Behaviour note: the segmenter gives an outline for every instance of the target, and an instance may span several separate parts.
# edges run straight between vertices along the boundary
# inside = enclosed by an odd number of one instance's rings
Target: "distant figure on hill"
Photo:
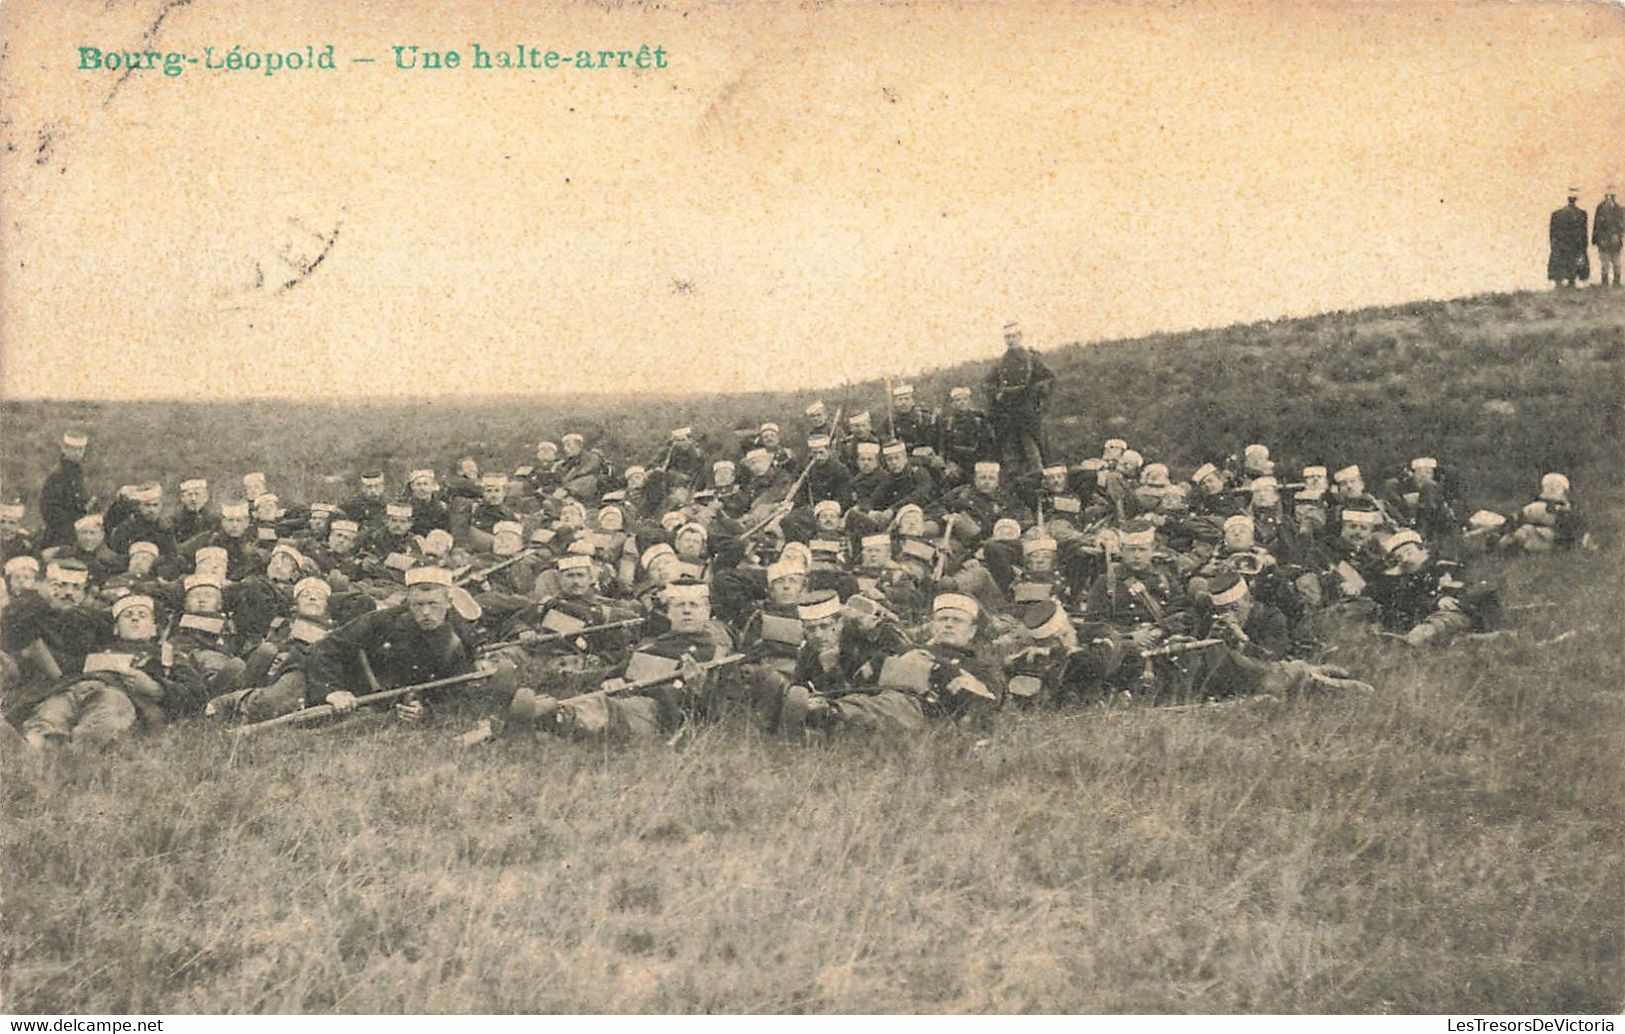
[[[1556,285],[1572,287],[1579,281],[1588,280],[1590,275],[1588,258],[1587,215],[1577,204],[1579,188],[1570,186],[1566,206],[1553,212],[1549,224],[1550,250],[1547,277]]]
[[[1022,334],[1018,323],[1008,323],[1004,328],[1006,352],[988,375],[989,411],[1001,459],[1014,458],[1017,468],[1037,472],[1043,468],[1045,450],[1043,413],[1055,376],[1032,351],[1022,346]]]
[[[1620,262],[1622,243],[1625,238],[1625,216],[1615,198],[1615,187],[1612,183],[1605,188],[1605,198],[1597,207],[1593,221],[1592,243],[1596,246],[1599,254],[1599,286],[1610,286],[1610,271],[1612,271],[1611,286],[1620,287]]]

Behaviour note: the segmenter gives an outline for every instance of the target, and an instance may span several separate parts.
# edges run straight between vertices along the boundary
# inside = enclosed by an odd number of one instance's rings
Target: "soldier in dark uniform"
[[[917,446],[928,445],[934,447],[938,445],[938,432],[931,413],[925,410],[917,404],[913,386],[908,384],[896,385],[892,390],[893,407],[890,432],[895,439],[900,441],[910,450]]]
[[[1023,522],[1030,522],[1031,515],[1024,506],[1001,486],[1001,465],[995,462],[983,461],[974,465],[972,482],[950,491],[938,499],[926,512],[935,520],[952,513],[962,514],[974,520],[974,527],[964,522],[956,522],[956,530],[963,529],[970,540],[979,541],[991,535],[995,521],[1007,517]]]
[[[809,461],[811,468],[794,503],[799,507],[809,507],[823,500],[834,500],[844,509],[852,500],[852,475],[846,466],[833,455],[831,438],[823,434],[816,434],[808,437]]]
[[[1022,346],[1022,335],[1018,325],[1010,322],[1004,329],[1006,352],[986,378],[990,407],[1000,451],[1000,459],[1013,458],[1015,465],[1030,470],[1042,469],[1046,450],[1043,411],[1054,382],[1054,375],[1034,352]]]
[[[440,567],[417,567],[406,572],[406,600],[401,604],[366,614],[333,630],[311,647],[305,663],[306,699],[309,704],[328,703],[338,714],[355,709],[357,690],[369,691],[373,682],[385,690],[473,672],[477,640],[471,627],[450,607],[451,573]],[[417,699],[405,699],[396,705],[397,716],[412,721],[422,716],[425,704]]]
[[[5,562],[19,556],[29,556],[36,552],[35,542],[20,526],[26,511],[22,503],[0,503],[0,562]]]
[[[837,451],[840,458],[849,468],[856,468],[857,447],[861,444],[869,444],[878,447],[879,439],[872,426],[871,417],[867,410],[849,416],[846,436],[840,441]]]
[[[218,527],[219,517],[208,510],[209,495],[207,480],[202,478],[191,478],[181,482],[179,486],[180,508],[173,518],[170,529],[177,544],[183,543]]]
[[[949,485],[958,485],[969,479],[970,472],[977,462],[996,459],[998,448],[992,426],[985,415],[974,408],[971,388],[960,386],[950,390],[950,409],[940,425],[938,452],[946,464],[946,478]]]
[[[413,535],[423,536],[434,530],[450,531],[451,524],[449,506],[439,495],[437,480],[433,471],[428,469],[419,469],[411,472],[409,479],[409,494],[408,502],[412,511],[410,529]]]
[[[62,437],[61,454],[57,467],[47,476],[40,493],[40,509],[44,526],[38,544],[41,550],[74,542],[74,522],[88,513],[88,497],[85,490],[82,464],[88,444],[88,437],[82,434],[68,433]]]
[[[85,602],[90,573],[84,564],[72,559],[50,562],[39,591],[19,599],[0,611],[0,647],[17,662],[23,673],[22,684],[4,696],[5,717],[19,726],[64,677],[82,673],[86,657],[109,640],[113,624],[107,612]]]
[[[110,531],[107,540],[108,546],[116,553],[128,554],[129,545],[139,541],[150,542],[158,546],[162,556],[172,556],[176,551],[176,542],[168,520],[162,516],[162,487],[155,483],[137,487],[128,497],[137,509]]]
[[[342,512],[361,527],[364,532],[383,525],[387,505],[385,480],[382,471],[369,471],[360,476],[358,494],[341,505]]]
[[[74,541],[72,545],[56,547],[46,552],[47,559],[58,560],[77,560],[86,566],[92,586],[99,586],[110,577],[124,571],[128,555],[120,556],[107,545],[103,520],[101,514],[86,514],[74,523]]]
[[[1612,276],[1611,286],[1619,287],[1621,283],[1621,273],[1620,262],[1622,245],[1625,241],[1625,215],[1615,198],[1615,187],[1611,184],[1606,187],[1604,200],[1598,205],[1593,218],[1592,244],[1597,247],[1599,259],[1599,286],[1609,286],[1611,270]]]
[[[1574,287],[1577,282],[1589,279],[1587,215],[1577,204],[1579,188],[1570,186],[1566,206],[1553,212],[1549,221],[1549,241],[1550,247],[1547,276],[1556,286]]]

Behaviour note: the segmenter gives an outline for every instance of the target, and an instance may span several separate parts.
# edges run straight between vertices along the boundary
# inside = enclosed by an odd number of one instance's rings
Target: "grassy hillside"
[[[1587,470],[1621,438],[1621,403],[1625,396],[1625,299],[1620,292],[1491,295],[1062,348],[1046,354],[1060,381],[1051,409],[1052,446],[1069,461],[1096,454],[1103,437],[1121,436],[1156,457],[1187,468],[1258,439],[1284,457],[1309,462],[1360,462],[1376,470],[1427,453],[1460,467],[1487,501],[1522,499],[1542,469]],[[774,418],[796,430],[809,395],[746,395],[715,397],[587,398],[557,395],[470,401],[437,399],[367,403],[262,402],[217,404],[195,401],[148,403],[6,402],[0,476],[8,493],[33,494],[55,457],[55,438],[66,424],[86,427],[96,437],[87,470],[95,488],[110,492],[125,478],[178,478],[198,471],[223,485],[257,469],[290,496],[336,495],[321,479],[381,464],[398,476],[428,460],[442,468],[470,453],[488,467],[508,470],[532,458],[536,441],[580,430],[622,459],[655,457],[668,429],[690,423],[720,452],[735,447],[731,430]],[[931,372],[912,379],[925,400],[939,400],[954,383],[979,383],[989,364]],[[879,383],[853,385],[851,403],[880,417],[885,403]],[[847,401],[846,387],[822,393],[832,407]],[[566,386],[538,380],[536,392],[562,392]],[[990,358],[1003,347],[990,339]]]
[[[1604,553],[1493,562],[1482,573],[1504,580],[1508,603],[1554,603],[1509,615],[1518,636],[1419,654],[1379,639],[1338,642],[1332,656],[1377,685],[1373,696],[1287,700],[1221,708],[1012,715],[985,751],[950,731],[904,745],[788,747],[736,726],[707,730],[678,749],[611,750],[546,741],[509,741],[464,753],[445,728],[411,729],[370,718],[233,745],[222,730],[187,725],[95,755],[3,760],[3,1007],[19,1012],[577,1011],[1602,1012],[1621,1008],[1625,957],[1619,615],[1625,605],[1618,539],[1625,489],[1617,468],[1625,300],[1585,294],[1481,298],[1060,350],[1056,441],[1075,451],[1115,431],[1181,463],[1258,437],[1296,455],[1379,464],[1426,450],[1461,465],[1489,498],[1519,499],[1542,468],[1569,468],[1609,547]],[[529,440],[577,426],[643,445],[679,421],[717,432],[792,399],[399,406],[7,405],[5,475],[35,483],[64,417],[97,431],[99,469],[150,475],[267,469],[274,483],[315,486],[318,476],[386,457],[398,472],[424,455],[447,461],[474,441],[512,463]],[[156,445],[167,428],[191,443],[179,460]],[[934,389],[975,374],[954,371],[916,379]]]

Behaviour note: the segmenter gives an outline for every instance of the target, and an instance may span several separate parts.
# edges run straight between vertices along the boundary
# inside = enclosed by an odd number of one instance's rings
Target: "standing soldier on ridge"
[[[1589,279],[1589,272],[1586,213],[1577,204],[1579,188],[1569,187],[1566,206],[1553,212],[1549,224],[1549,236],[1550,248],[1547,277],[1556,285],[1574,287],[1577,280],[1583,281]]]
[[[1620,261],[1622,244],[1625,240],[1625,216],[1615,198],[1615,185],[1609,184],[1605,189],[1605,198],[1597,207],[1593,222],[1592,243],[1597,247],[1599,255],[1599,286],[1610,286],[1609,274],[1612,270],[1612,286],[1620,287]]]
[[[989,374],[987,381],[990,409],[1001,460],[1014,453],[1016,466],[1031,472],[1043,468],[1044,448],[1043,410],[1054,382],[1054,375],[1031,350],[1023,347],[1019,323],[1007,323],[1004,328],[1006,352]]]

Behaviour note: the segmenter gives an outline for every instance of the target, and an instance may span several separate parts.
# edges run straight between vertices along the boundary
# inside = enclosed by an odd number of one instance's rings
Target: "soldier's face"
[[[1223,479],[1218,473],[1213,473],[1205,476],[1200,483],[1200,487],[1206,492],[1210,494],[1215,494],[1221,491],[1223,487]]]
[[[721,467],[713,469],[713,483],[716,488],[723,488],[728,487],[734,484],[735,478],[735,470],[731,467]]]
[[[1024,563],[1028,575],[1047,575],[1053,573],[1055,569],[1057,556],[1056,552],[1048,549],[1039,549],[1031,552],[1026,555]]]
[[[104,528],[98,525],[75,529],[76,542],[79,548],[87,552],[93,552],[101,547],[105,540],[105,533]]]
[[[957,396],[952,398],[950,404],[952,409],[957,412],[965,412],[970,410],[972,402],[971,398],[967,396]]]
[[[978,471],[973,474],[973,482],[977,491],[986,494],[991,494],[997,490],[999,483],[999,475],[997,471],[992,472]]]
[[[647,482],[647,473],[640,471],[626,475],[626,484],[629,491],[634,491],[642,488]]]
[[[1125,450],[1124,446],[1112,445],[1108,445],[1103,448],[1102,457],[1107,463],[1115,463],[1122,455]]]
[[[914,405],[914,398],[910,393],[909,395],[894,396],[894,407],[897,413],[907,413],[911,411]]]
[[[421,478],[412,482],[411,487],[411,494],[414,499],[420,501],[426,501],[433,497],[435,487],[434,482]]]
[[[277,552],[267,562],[267,574],[272,580],[281,581],[288,581],[293,579],[298,572],[297,563],[287,552]]]
[[[856,468],[859,473],[869,473],[878,469],[878,456],[860,452],[856,458]]]
[[[482,499],[487,505],[496,506],[503,504],[505,496],[505,487],[500,485],[483,485],[481,491]]]
[[[301,617],[312,619],[319,619],[326,616],[327,606],[327,598],[315,592],[307,591],[296,596],[294,601],[297,615]]]
[[[710,608],[708,600],[687,598],[671,599],[667,605],[667,616],[673,631],[680,633],[695,633],[703,630],[710,617]]]
[[[1374,528],[1369,525],[1347,521],[1342,524],[1341,534],[1343,539],[1357,545],[1362,545],[1371,539],[1374,533]]]
[[[811,620],[804,620],[802,624],[804,637],[815,649],[822,650],[836,647],[839,643],[841,631],[841,621],[840,614]]]
[[[583,449],[583,443],[579,441],[567,439],[563,444],[564,456],[572,458],[580,455]]]
[[[312,510],[307,519],[307,529],[318,539],[325,537],[329,526],[330,517],[327,512]]]
[[[594,570],[590,567],[578,567],[564,570],[560,572],[560,581],[561,589],[565,595],[575,597],[587,595],[594,588],[595,582]]]
[[[909,464],[909,456],[904,453],[889,453],[884,456],[884,463],[888,472],[895,474],[901,473],[907,469]]]
[[[771,467],[771,457],[762,455],[753,455],[745,459],[745,466],[752,476],[759,477],[765,475]]]
[[[0,516],[0,537],[6,538],[10,538],[19,532],[20,525],[17,519],[9,516]]]
[[[837,510],[826,509],[819,510],[815,514],[816,526],[820,532],[829,533],[835,533],[840,530],[841,522],[841,513]]]
[[[217,558],[212,556],[207,558],[197,560],[194,565],[196,574],[211,575],[217,579],[224,581],[226,577],[229,564],[227,558]]]
[[[1337,487],[1339,494],[1346,498],[1365,494],[1365,487],[1362,477],[1355,477],[1338,482]]]
[[[777,604],[784,605],[793,604],[802,595],[805,588],[806,580],[804,575],[798,572],[793,574],[785,575],[772,581],[769,586],[770,599]]]
[[[1317,534],[1324,530],[1326,520],[1324,512],[1317,507],[1305,506],[1297,510],[1295,525],[1297,532],[1304,535]]]
[[[1151,562],[1154,547],[1150,544],[1126,544],[1121,545],[1121,558],[1125,567],[1135,571],[1142,571],[1148,568]]]
[[[386,519],[386,530],[392,535],[400,536],[406,533],[410,527],[410,517],[387,516]]]
[[[384,495],[384,486],[381,482],[377,483],[373,482],[363,482],[360,489],[362,497],[369,500],[381,500]]]
[[[1435,476],[1436,472],[1435,468],[1426,466],[1412,468],[1413,479],[1420,485],[1425,485],[1434,484],[1436,480]]]
[[[600,515],[599,524],[602,531],[614,533],[622,531],[624,527],[624,518],[622,512],[616,508],[612,508],[605,511]]]
[[[707,538],[696,530],[690,529],[678,533],[674,543],[674,547],[681,558],[688,560],[698,560],[703,559],[707,542]]]
[[[34,570],[27,568],[19,568],[7,573],[6,578],[8,590],[14,596],[37,589],[38,577]]]
[[[1279,492],[1275,487],[1263,486],[1254,490],[1252,494],[1252,500],[1254,508],[1271,509],[1276,508],[1280,502]]]
[[[959,647],[969,647],[975,635],[975,619],[969,614],[957,609],[943,609],[934,611],[931,622],[933,643]]]
[[[546,464],[556,461],[558,454],[557,446],[552,443],[546,443],[539,446],[537,452],[537,458],[538,462]]]
[[[152,571],[156,558],[153,554],[144,551],[130,555],[127,569],[127,573],[135,577],[145,577]]]
[[[253,508],[253,514],[256,520],[263,522],[272,522],[278,519],[279,515],[277,502],[269,500],[263,502],[256,502]]]
[[[221,520],[221,531],[230,538],[238,538],[245,534],[249,524],[249,518],[245,515],[239,516],[223,516]]]
[[[63,446],[61,450],[61,454],[64,458],[76,463],[81,462],[85,456],[86,446]]]
[[[651,580],[658,584],[668,584],[676,579],[680,571],[680,561],[675,555],[663,553],[650,564],[649,573]]]
[[[505,531],[494,536],[493,543],[493,554],[500,556],[512,556],[520,552],[522,545],[521,536],[510,531]]]
[[[1006,331],[1004,334],[1004,341],[1007,348],[1012,348],[1020,346],[1022,342],[1022,336],[1020,331]]]
[[[1063,493],[1067,487],[1068,476],[1066,470],[1057,472],[1044,472],[1043,477],[1043,484],[1046,490],[1052,493]]]
[[[898,527],[900,532],[906,536],[917,537],[924,533],[924,518],[922,512],[915,510],[910,510],[900,514],[898,518]]]
[[[140,514],[149,521],[153,521],[157,520],[161,512],[162,506],[161,498],[157,500],[145,501],[138,504]]]
[[[469,457],[465,457],[459,461],[458,470],[460,476],[469,479],[477,479],[479,476],[479,469],[475,460]]]
[[[446,586],[421,583],[409,588],[407,592],[407,606],[412,619],[419,629],[427,632],[439,628],[445,621],[450,607],[449,590]]]
[[[356,533],[347,528],[343,529],[334,528],[330,530],[327,541],[330,548],[339,553],[347,553],[353,548],[356,537]]]
[[[119,638],[128,641],[145,641],[155,637],[156,631],[154,615],[151,608],[143,606],[131,606],[122,611],[117,618],[115,628]]]
[[[45,584],[44,597],[53,609],[63,610],[81,604],[85,594],[85,586],[60,579],[48,578]]]
[[[1394,557],[1399,566],[1408,573],[1420,570],[1426,563],[1429,557],[1428,553],[1421,545],[1414,543],[1407,543],[1395,551]]]
[[[188,590],[185,595],[184,609],[189,613],[203,615],[211,615],[219,613],[222,605],[222,593],[217,587],[201,585]]]
[[[1242,525],[1232,525],[1223,529],[1223,540],[1226,548],[1232,551],[1241,551],[1253,549],[1255,541],[1254,528]]]
[[[890,550],[888,545],[864,545],[861,550],[861,564],[870,569],[883,567],[890,561]]]
[[[809,452],[810,457],[813,462],[823,462],[829,459],[830,451],[829,447],[810,447]]]
[[[202,510],[208,499],[207,490],[202,488],[187,488],[181,490],[180,497],[183,506],[190,512],[196,512]]]
[[[1325,493],[1328,485],[1327,480],[1323,475],[1305,475],[1304,479],[1305,491],[1312,493]]]
[[[777,448],[780,443],[780,432],[775,429],[767,429],[760,432],[759,439],[763,446],[772,449]]]

